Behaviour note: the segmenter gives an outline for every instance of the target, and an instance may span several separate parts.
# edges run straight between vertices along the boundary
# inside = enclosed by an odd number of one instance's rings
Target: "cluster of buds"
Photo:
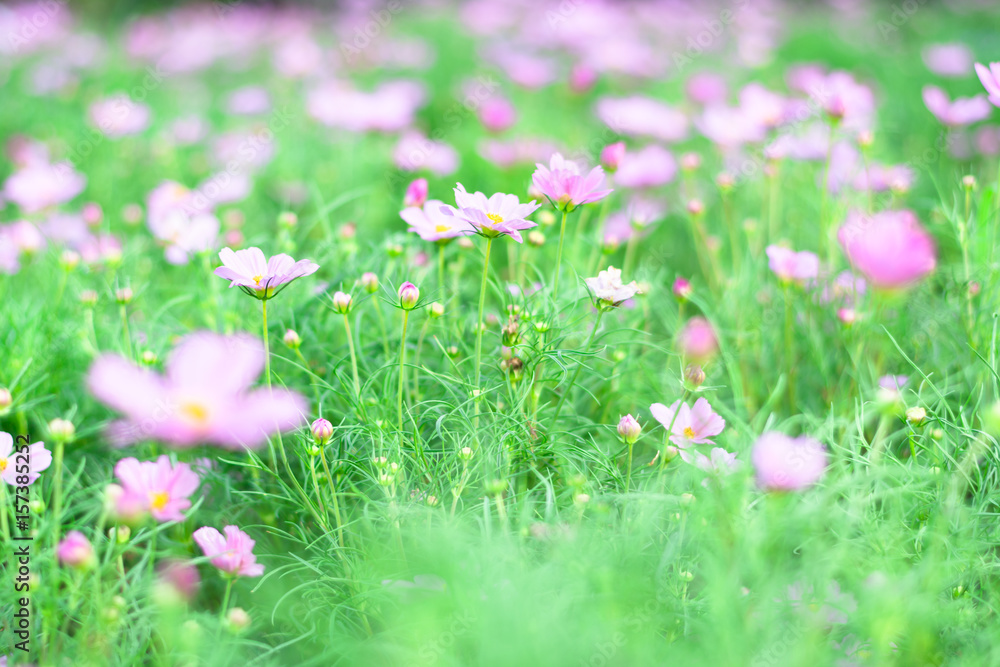
[[[373,463],[377,476],[379,484],[385,487],[389,487],[395,484],[396,479],[401,470],[399,464],[395,462],[389,462],[386,457],[381,456],[373,458]]]
[[[506,323],[502,329],[502,346],[512,347],[517,345],[520,339],[519,330],[519,315],[514,312],[511,312]]]

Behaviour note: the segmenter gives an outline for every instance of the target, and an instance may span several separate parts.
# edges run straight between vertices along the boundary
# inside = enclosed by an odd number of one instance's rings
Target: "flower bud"
[[[690,172],[698,169],[701,164],[701,156],[697,153],[689,152],[682,155],[681,160],[681,166],[682,170]]]
[[[428,196],[428,184],[427,180],[423,178],[419,178],[410,183],[406,191],[403,202],[405,207],[422,207],[427,200]]]
[[[685,358],[696,361],[703,361],[715,355],[718,350],[718,341],[712,325],[704,318],[699,316],[690,319],[684,326],[679,335],[679,347]]]
[[[704,211],[704,206],[701,201],[696,199],[693,199],[687,202],[686,207],[687,211],[693,216],[700,216]]]
[[[118,288],[115,294],[116,302],[120,305],[125,305],[130,304],[134,297],[134,292],[130,287]]]
[[[664,448],[662,456],[666,462],[669,462],[676,458],[679,452],[677,448],[673,445],[669,445]]]
[[[296,227],[298,220],[297,216],[294,212],[288,211],[284,211],[278,214],[277,222],[279,226],[285,229],[290,229]]]
[[[844,326],[850,326],[854,324],[857,318],[857,315],[855,310],[851,308],[839,308],[837,311],[837,316]]]
[[[872,130],[863,130],[857,134],[857,143],[862,149],[866,149],[872,145],[874,141],[874,136]]]
[[[386,252],[390,258],[396,258],[400,257],[403,253],[403,248],[401,244],[395,243],[391,243],[386,246]]]
[[[334,313],[345,315],[351,311],[352,305],[352,295],[339,291],[333,295],[332,302]]]
[[[329,441],[333,434],[334,430],[331,422],[323,418],[317,418],[311,425],[310,429],[314,439],[317,444],[322,445]]]
[[[735,185],[735,180],[733,176],[727,172],[720,172],[716,178],[716,184],[724,193],[730,191]]]
[[[377,275],[371,272],[366,272],[361,277],[359,281],[363,289],[370,294],[374,293],[378,290],[379,282]]]
[[[243,609],[239,607],[233,607],[227,614],[226,620],[227,626],[231,632],[239,632],[249,627],[251,623],[251,619],[248,613]]]
[[[82,305],[86,307],[93,307],[96,303],[98,299],[98,295],[96,291],[91,289],[81,290],[79,295],[79,299]]]
[[[445,311],[444,305],[439,302],[433,302],[430,307],[430,316],[435,319],[439,318],[443,316]]]
[[[963,187],[969,191],[975,190],[977,183],[975,176],[971,175],[967,175],[963,177],[962,182]]]
[[[623,439],[626,444],[634,444],[641,434],[641,426],[635,418],[629,414],[620,419],[617,429],[619,436]]]
[[[122,208],[121,217],[125,223],[134,225],[140,223],[143,217],[143,209],[139,204],[131,203],[126,205]]]
[[[293,350],[298,350],[301,345],[301,339],[298,333],[291,329],[287,329],[283,337],[283,341],[286,346]]]
[[[81,260],[81,257],[79,253],[70,249],[66,249],[60,254],[59,265],[65,271],[72,271],[78,266]]]
[[[922,407],[917,406],[907,409],[906,413],[906,419],[912,426],[921,426],[926,423],[927,415],[926,410]]]
[[[398,294],[400,301],[400,306],[405,310],[412,310],[416,305],[419,299],[419,289],[412,283],[408,281],[402,284],[398,290]]]
[[[459,356],[459,350],[457,346],[451,345],[446,348],[446,354],[450,357],[454,359]]]
[[[9,389],[5,388],[0,388],[0,414],[3,414],[7,412],[12,404],[12,395]]]
[[[689,281],[681,276],[675,279],[672,287],[672,291],[675,298],[680,302],[684,302],[689,299],[693,291],[692,287]]]
[[[81,532],[73,530],[69,532],[66,536],[57,546],[57,558],[63,565],[77,569],[90,569],[96,562],[95,552],[90,542]]]
[[[544,245],[546,239],[543,233],[536,230],[532,230],[534,231],[529,232],[527,238],[529,245],[536,247],[540,247]]]
[[[48,425],[48,429],[52,437],[55,441],[64,443],[72,441],[75,436],[75,426],[69,421],[61,418],[57,418],[50,421]]]
[[[466,446],[459,450],[458,455],[459,459],[465,461],[469,461],[473,456],[473,450],[469,447]]]
[[[81,215],[84,221],[88,226],[93,227],[98,226],[101,222],[103,218],[103,212],[101,206],[94,202],[88,202],[83,205]]]
[[[340,239],[344,241],[351,241],[355,240],[357,227],[356,222],[350,221],[343,224],[338,228],[337,233]]]
[[[688,388],[693,390],[698,388],[705,382],[706,374],[700,365],[694,364],[690,364],[685,368],[684,375],[684,380],[685,384]]]
[[[150,350],[145,350],[141,355],[140,359],[141,363],[147,366],[151,366],[157,363],[158,359],[156,353]]]
[[[601,152],[600,159],[603,166],[607,171],[612,172],[616,171],[625,155],[626,149],[624,142],[617,142],[608,145],[603,148]]]

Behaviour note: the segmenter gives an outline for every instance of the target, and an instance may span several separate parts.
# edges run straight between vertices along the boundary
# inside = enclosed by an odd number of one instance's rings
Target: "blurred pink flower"
[[[445,205],[440,209],[447,215],[454,216],[468,223],[481,233],[490,237],[495,237],[505,233],[521,244],[523,239],[518,231],[535,227],[537,223],[524,219],[540,207],[534,200],[522,205],[516,195],[497,193],[488,198],[482,192],[468,193],[462,184],[458,183],[455,192],[457,208]]]
[[[459,236],[476,232],[473,226],[462,219],[453,215],[447,214],[441,211],[446,205],[438,200],[429,200],[421,207],[406,207],[400,213],[400,217],[410,225],[407,231],[416,232],[423,240],[433,242],[447,242]]]
[[[989,64],[989,68],[979,63],[975,63],[975,70],[981,82],[988,94],[988,100],[995,106],[1000,107],[1000,62],[994,62]]]
[[[728,94],[728,86],[724,77],[720,75],[708,72],[702,72],[692,76],[685,85],[685,92],[692,101],[703,106],[711,106],[725,103]]]
[[[825,75],[820,79],[810,81],[807,91],[814,102],[820,105],[828,115],[839,120],[840,125],[846,129],[855,131],[870,130],[874,120],[875,106],[874,94],[870,88],[857,82],[849,72],[835,71]]]
[[[89,109],[90,122],[108,138],[117,138],[140,133],[150,125],[151,111],[148,105],[133,101],[127,94],[119,94],[94,102]]]
[[[422,207],[427,200],[429,189],[427,180],[422,177],[411,182],[408,186],[404,198],[404,207]]]
[[[983,120],[989,116],[991,112],[990,102],[981,94],[970,98],[957,98],[952,102],[946,93],[941,89],[935,86],[924,86],[922,93],[924,102],[929,111],[942,123],[949,127],[962,127]]]
[[[723,476],[731,474],[740,468],[740,461],[736,458],[738,454],[729,452],[722,448],[714,447],[710,453],[710,457],[697,452],[691,452],[681,449],[680,453],[682,457],[695,465],[704,472]]]
[[[626,153],[626,146],[624,142],[615,142],[604,147],[601,152],[600,156],[600,160],[605,169],[611,172],[616,171]]]
[[[532,183],[558,210],[571,211],[581,205],[599,201],[611,193],[612,189],[604,189],[605,179],[603,168],[596,165],[585,177],[581,172],[579,165],[573,161],[565,159],[559,152],[551,156],[548,167],[536,163],[536,170],[532,177]]]
[[[168,586],[188,601],[192,600],[197,594],[201,584],[201,579],[197,567],[188,561],[169,560],[158,566],[158,578],[161,585]]]
[[[155,461],[140,461],[131,457],[120,460],[114,468],[115,476],[120,480],[124,493],[119,500],[119,504],[129,508],[140,507],[151,514],[154,519],[159,522],[184,520],[183,511],[191,507],[190,497],[197,489],[200,484],[200,477],[185,463],[172,464],[168,456],[162,455]]]
[[[685,360],[696,361],[705,360],[715,355],[718,350],[718,339],[712,326],[704,317],[696,316],[686,322],[678,335],[678,344]]]
[[[247,86],[236,90],[230,93],[226,101],[226,110],[232,115],[258,115],[268,113],[271,108],[270,96],[265,88],[258,86]]]
[[[307,110],[312,117],[325,125],[349,131],[360,132],[371,131],[396,132],[412,126],[417,109],[424,103],[425,94],[421,85],[411,81],[390,81],[381,84],[371,93],[351,89],[339,82],[330,82],[313,89],[307,96]]]
[[[265,300],[272,297],[286,285],[299,278],[313,274],[319,269],[319,265],[307,259],[296,261],[287,254],[282,253],[267,259],[259,248],[253,247],[235,252],[228,247],[219,251],[219,256],[224,265],[215,269],[215,275],[231,281],[230,288],[239,287],[247,294],[256,298]]]
[[[90,567],[95,561],[95,553],[93,547],[89,541],[80,531],[72,530],[57,545],[56,554],[59,561],[65,566],[83,569]]]
[[[724,150],[732,150],[745,144],[763,141],[766,136],[765,126],[761,124],[742,108],[716,105],[706,108],[702,114],[694,120],[694,124],[701,134]]]
[[[753,446],[751,458],[756,474],[757,483],[762,489],[770,491],[795,491],[802,490],[816,483],[823,475],[827,466],[827,453],[820,441],[804,436],[795,439],[778,432],[767,432],[760,436]]]
[[[742,112],[748,117],[750,121],[764,128],[774,128],[785,122],[788,105],[788,101],[784,96],[769,90],[759,83],[751,82],[742,89],[739,94],[739,106]]]
[[[725,428],[725,420],[714,412],[704,397],[697,399],[692,408],[678,400],[669,407],[657,402],[649,406],[653,417],[667,429],[671,429],[669,438],[671,442],[683,450],[696,444],[714,444],[712,438],[720,434]]]
[[[890,210],[877,213],[871,216],[855,211],[849,214],[845,223],[838,232],[838,238],[850,263],[858,270],[876,287],[892,289],[906,287],[918,281],[934,270],[936,266],[936,251],[932,237],[922,228],[915,215],[909,210],[894,211]]]
[[[19,462],[15,450],[13,435],[5,432],[0,432],[0,480],[12,486],[27,486],[32,484],[40,477],[40,473],[48,468],[52,462],[52,455],[45,447],[43,442],[36,442],[29,445],[26,454],[28,461],[28,472],[18,472],[17,468],[24,465],[23,459]]]
[[[203,197],[197,197],[198,193],[172,181],[165,181],[151,192],[147,198],[147,224],[154,237],[166,244],[165,254],[168,261],[173,264],[186,264],[194,253],[213,250],[217,247],[220,225],[218,219],[208,210],[211,204]]]
[[[4,184],[2,196],[17,205],[26,213],[34,213],[69,201],[82,192],[86,185],[86,177],[76,172],[71,163],[64,162],[55,164],[41,163],[34,163],[21,168],[9,176]]]
[[[621,98],[602,98],[597,102],[596,113],[599,119],[615,132],[632,136],[647,136],[667,142],[675,142],[686,138],[688,131],[688,122],[684,113],[660,101],[640,96]]]
[[[207,557],[209,557],[213,565],[228,574],[236,576],[255,577],[263,575],[264,566],[256,563],[256,558],[252,552],[255,542],[245,533],[235,526],[228,525],[224,527],[225,537],[216,529],[212,527],[201,527],[193,533],[193,537]]]
[[[929,70],[941,76],[952,77],[967,77],[973,64],[973,55],[969,47],[961,43],[947,43],[943,44],[930,45],[922,51],[922,57]]]
[[[414,131],[405,133],[394,149],[393,158],[397,167],[403,170],[412,172],[426,169],[438,176],[445,176],[453,173],[458,169],[460,162],[459,154],[452,146],[446,143],[431,140],[422,134]]]
[[[480,105],[478,114],[480,121],[486,129],[492,132],[500,132],[509,128],[516,122],[517,116],[516,109],[510,101],[503,97],[496,96],[487,99]]]
[[[625,154],[615,174],[616,184],[626,188],[640,188],[657,187],[671,182],[676,175],[678,167],[676,160],[670,152],[661,146],[653,144],[636,151],[630,151]]]
[[[796,251],[782,246],[770,245],[765,249],[769,260],[769,267],[782,282],[795,282],[801,284],[817,277],[819,270],[819,259],[816,254],[809,251]]]
[[[203,444],[212,444],[235,450],[245,447],[253,449],[262,446],[270,434],[295,428],[304,421],[306,402],[299,394],[282,389],[250,389],[250,385],[260,374],[264,366],[264,349],[261,341],[248,335],[223,336],[206,332],[186,335],[167,359],[166,375],[162,376],[115,355],[103,355],[94,362],[88,374],[88,388],[98,399],[124,415],[124,420],[112,424],[110,433],[114,442],[121,445],[144,440],[163,441],[182,448]]]
[[[572,68],[569,75],[569,85],[571,90],[576,93],[584,93],[591,89],[597,81],[598,77],[597,71],[587,64],[581,63],[577,63]]]
[[[914,174],[912,169],[905,165],[893,165],[869,164],[866,169],[861,170],[854,180],[853,185],[855,189],[863,191],[870,189],[875,192],[881,192],[890,190],[901,191],[908,191],[912,187],[914,180]]]

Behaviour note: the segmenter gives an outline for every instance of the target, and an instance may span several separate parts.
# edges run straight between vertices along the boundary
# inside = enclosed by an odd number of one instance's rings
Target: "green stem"
[[[64,454],[64,442],[60,439],[55,441],[55,446],[53,456],[53,486],[52,507],[53,529],[53,539],[52,544],[57,545],[60,539],[61,517],[62,493],[63,460]]]
[[[0,480],[0,531],[2,531],[3,541],[3,548],[4,552],[12,545],[11,536],[8,520],[8,504],[6,492],[6,483]]]
[[[490,255],[493,238],[491,237],[487,239],[484,261],[478,311],[475,356],[475,368],[474,397],[476,426],[478,429],[478,420],[480,409],[481,353],[482,355],[483,318],[488,279]]]
[[[441,301],[446,304],[447,301],[447,291],[445,277],[445,243],[439,243],[438,264],[438,274],[439,288],[441,291]]]
[[[553,418],[553,425],[557,421],[566,398],[571,394],[583,366],[583,361],[578,365],[570,382],[565,391],[558,402],[555,414]],[[605,309],[600,309],[597,318],[586,343],[584,352],[584,356],[589,354],[592,344],[605,312]]]
[[[262,306],[263,340],[265,351],[265,367],[264,372],[267,389],[271,389],[270,361],[268,331],[267,308],[267,299],[261,300]]]
[[[819,256],[829,261],[830,260],[828,248],[829,243],[828,234],[827,205],[828,199],[830,166],[832,159],[832,151],[834,143],[834,127],[831,123],[829,141],[824,165],[823,176],[821,183],[820,231],[819,248]]]
[[[355,397],[360,405],[360,386],[357,360],[355,347],[351,330],[348,314],[344,314],[345,331],[348,343],[352,366],[352,370],[355,393]]]
[[[379,324],[382,337],[383,347],[385,356],[387,360],[390,355],[387,330],[383,314],[377,298],[374,301],[374,306]]]
[[[633,464],[633,452],[634,442],[627,442],[628,453],[627,456],[627,465],[626,478],[625,493],[628,494],[630,487],[630,482]]]
[[[564,242],[566,223],[568,213],[563,209],[561,222],[559,241],[557,251],[556,263],[554,268],[553,291],[554,296],[558,294],[558,290],[562,255]]]
[[[130,360],[134,360],[133,352],[129,328],[127,309],[126,305],[122,304],[120,307],[120,311],[123,324],[123,339],[127,356]]]
[[[787,392],[789,412],[794,414],[794,405],[795,401],[794,396],[793,374],[794,362],[793,339],[792,333],[793,327],[793,314],[791,302],[791,293],[788,284],[784,285],[785,309],[784,335],[785,341],[786,369]]]
[[[225,619],[228,609],[232,588],[237,577],[231,575],[228,579],[220,613],[220,619]]]
[[[405,376],[405,369],[404,364],[405,360],[406,338],[408,323],[409,310],[404,309],[403,314],[402,333],[400,345],[399,360],[399,376],[397,400],[398,420],[400,437],[402,440],[403,434],[403,392]]]

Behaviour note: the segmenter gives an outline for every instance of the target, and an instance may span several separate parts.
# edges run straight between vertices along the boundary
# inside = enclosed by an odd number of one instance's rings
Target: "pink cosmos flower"
[[[685,91],[688,97],[696,103],[705,106],[720,104],[726,101],[728,93],[728,86],[725,79],[720,75],[707,72],[702,72],[692,76],[685,85]]]
[[[187,264],[194,253],[211,250],[217,247],[220,228],[219,220],[207,210],[208,202],[196,202],[197,194],[180,184],[172,181],[165,181],[151,192],[147,199],[147,224],[154,237],[166,244],[165,255],[168,261],[173,264]]]
[[[633,281],[627,284],[623,284],[621,276],[621,270],[610,266],[605,270],[601,271],[597,277],[590,277],[585,280],[587,286],[596,301],[599,308],[607,308],[616,307],[641,292],[637,282]]]
[[[885,375],[880,378],[878,383],[880,388],[897,392],[901,391],[908,381],[909,377],[904,375]]]
[[[941,76],[952,77],[962,77],[967,76],[969,68],[973,65],[973,55],[971,51],[964,43],[947,43],[943,44],[930,45],[922,51],[922,57],[925,64],[932,72]]]
[[[403,170],[412,172],[425,169],[438,176],[445,176],[453,173],[459,168],[460,160],[458,152],[449,144],[429,139],[419,132],[413,131],[405,134],[393,150],[393,158],[397,167]]]
[[[766,128],[742,108],[714,105],[709,107],[694,121],[697,128],[704,136],[724,150],[731,151],[747,143],[754,143],[764,140],[766,136]]]
[[[678,167],[675,159],[669,151],[661,146],[653,144],[636,151],[628,151],[622,159],[615,176],[617,185],[628,188],[649,188],[664,185],[672,181],[676,175]]]
[[[890,289],[906,287],[918,281],[936,268],[936,252],[933,239],[921,226],[914,214],[909,210],[893,211],[878,212],[871,216],[855,211],[850,214],[838,233],[838,238],[850,263],[858,270],[875,286]]]
[[[17,205],[26,213],[34,213],[67,202],[82,192],[86,184],[86,177],[76,172],[69,162],[55,164],[35,163],[25,166],[9,176],[4,184],[2,196]]]
[[[51,465],[52,459],[51,453],[46,449],[43,442],[37,442],[29,445],[26,453],[15,452],[14,439],[10,433],[0,432],[0,479],[12,486],[27,486],[32,484],[40,477],[40,473],[45,470]],[[23,468],[27,462],[28,472],[19,472],[18,467]]]
[[[491,97],[484,101],[480,107],[478,112],[480,121],[486,129],[492,132],[501,132],[509,128],[516,122],[517,116],[516,109],[510,101],[503,97]]]
[[[215,269],[215,274],[231,281],[230,288],[239,287],[250,296],[264,300],[271,298],[285,286],[298,278],[313,274],[319,269],[319,265],[307,259],[296,261],[284,252],[267,259],[259,248],[253,247],[235,252],[227,247],[218,253],[224,265]]]
[[[816,254],[809,251],[802,251],[798,252],[782,246],[771,245],[766,248],[766,253],[769,259],[769,267],[782,282],[795,282],[801,284],[817,277],[819,270],[819,259]]]
[[[605,178],[603,169],[599,166],[594,167],[586,176],[582,175],[580,167],[574,162],[566,159],[558,152],[550,157],[549,167],[536,163],[536,170],[531,178],[535,187],[552,202],[553,206],[563,211],[571,211],[581,205],[595,202],[605,198],[611,193],[612,189],[603,189]]]
[[[400,217],[410,225],[408,231],[417,233],[423,240],[433,242],[446,243],[459,236],[476,232],[474,228],[464,220],[458,217],[441,212],[446,205],[438,200],[428,200],[421,209],[415,206],[404,208],[400,213]]]
[[[691,317],[678,334],[678,345],[685,359],[693,361],[707,360],[715,355],[718,351],[718,340],[711,324],[702,316]]]
[[[715,413],[705,398],[699,398],[692,407],[678,400],[668,407],[660,403],[655,403],[650,406],[650,410],[654,418],[666,428],[670,429],[670,441],[683,450],[695,444],[714,444],[712,438],[720,434],[724,430],[725,422],[722,417]]]
[[[95,562],[95,553],[93,547],[89,541],[80,531],[72,530],[58,543],[56,552],[58,560],[64,565],[71,567],[85,569]]]
[[[160,585],[167,586],[186,600],[191,601],[199,591],[201,580],[197,567],[188,561],[170,560],[158,566],[158,579]]]
[[[995,106],[1000,107],[1000,62],[989,63],[989,68],[979,63],[975,63],[975,70],[981,82],[988,94],[988,100]]]
[[[697,452],[690,454],[685,450],[680,451],[682,458],[691,458],[693,463],[700,469],[707,473],[724,476],[732,473],[739,469],[740,463],[736,453],[731,453],[722,448],[716,447],[710,451],[710,457]]]
[[[422,177],[413,181],[408,186],[404,198],[404,206],[408,208],[411,207],[422,207],[427,200],[428,194],[428,181]]]
[[[540,207],[534,200],[522,205],[516,195],[497,193],[488,198],[482,192],[468,193],[462,184],[458,183],[455,192],[457,208],[443,204],[440,210],[446,215],[454,216],[471,225],[483,235],[491,237],[507,234],[519,243],[523,242],[519,230],[534,228],[538,224],[524,219]]]
[[[205,443],[235,450],[245,447],[253,449],[265,444],[268,434],[294,429],[303,422],[307,404],[298,394],[282,389],[250,389],[250,385],[260,374],[264,366],[264,350],[262,342],[249,335],[223,336],[206,332],[187,335],[171,353],[166,363],[166,374],[162,376],[147,368],[141,368],[115,355],[103,355],[94,362],[88,374],[88,388],[99,400],[125,415],[123,420],[112,424],[110,433],[115,444],[122,445],[144,440],[158,440],[183,448]]]
[[[601,98],[596,105],[596,113],[599,119],[615,132],[631,136],[647,136],[667,142],[675,142],[686,138],[688,131],[688,122],[684,113],[657,100],[640,96],[621,98]]]
[[[769,90],[759,83],[753,82],[744,87],[739,94],[740,110],[754,123],[765,128],[772,128],[776,127],[784,122],[789,103],[787,99],[781,95]]]
[[[821,105],[829,116],[839,119],[840,125],[846,129],[857,131],[870,129],[874,119],[875,107],[874,94],[870,88],[857,82],[850,73],[842,71],[833,71],[809,82],[808,93],[815,102]]]
[[[128,95],[119,94],[94,102],[89,109],[90,122],[108,138],[117,138],[140,133],[147,128],[150,122],[151,112],[149,106],[133,101]]]
[[[387,81],[371,93],[345,88],[344,84],[333,82],[323,84],[309,92],[307,99],[307,109],[309,114],[325,125],[355,132],[371,131],[392,132],[400,131],[412,125],[416,111],[424,103],[425,95],[422,85],[411,81]]]
[[[925,86],[922,92],[925,105],[938,120],[949,127],[962,127],[983,120],[989,116],[991,111],[990,102],[981,94],[970,98],[957,98],[952,102],[946,93],[941,89],[935,86]]]
[[[804,436],[794,439],[780,432],[769,432],[763,434],[754,444],[751,455],[751,460],[756,472],[757,483],[763,490],[778,491],[796,491],[804,489],[816,483],[823,475],[827,466],[827,453],[820,441]]]
[[[190,497],[197,489],[200,484],[200,477],[185,463],[171,464],[169,457],[164,455],[154,461],[140,462],[132,457],[120,460],[115,467],[115,475],[121,482],[124,491],[119,504],[130,508],[138,506],[149,512],[156,521],[184,521],[182,511],[191,507]]]
[[[252,552],[255,542],[245,533],[235,526],[229,525],[224,527],[225,537],[216,529],[212,527],[201,527],[193,533],[193,537],[207,557],[209,557],[213,565],[228,574],[236,576],[254,577],[261,576],[264,571],[264,566],[256,563],[256,558]]]
[[[271,110],[271,100],[267,90],[259,86],[247,86],[234,91],[227,97],[226,106],[228,113],[236,115],[252,115],[265,114]]]
[[[600,156],[600,160],[603,166],[609,171],[614,172],[620,164],[626,153],[626,146],[624,142],[615,142],[604,147],[601,152]]]

